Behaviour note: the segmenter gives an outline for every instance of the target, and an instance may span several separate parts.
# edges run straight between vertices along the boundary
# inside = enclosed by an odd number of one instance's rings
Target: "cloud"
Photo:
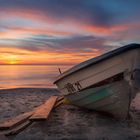
[[[22,51],[17,51],[18,55],[22,53],[23,50],[28,51],[23,53],[23,54],[28,52],[32,53],[36,52],[41,53],[43,52],[47,54],[47,53],[52,54],[68,54],[80,56],[86,56],[87,54],[91,55],[94,54],[98,55],[110,49],[110,46],[105,45],[106,41],[106,39],[105,38],[97,37],[89,35],[79,35],[75,36],[59,37],[55,36],[39,35],[35,35],[31,37],[24,39],[16,39],[6,40],[6,38],[4,42],[8,42],[10,41],[10,44],[15,43],[15,45],[10,46],[9,43],[7,45],[5,44],[4,48],[8,48],[8,50],[14,48],[21,49]]]
[[[96,49],[104,51],[107,49],[107,45],[105,48],[104,44],[106,40],[105,38],[101,38],[88,35],[75,36],[63,37],[48,36],[42,35],[35,35],[37,36],[33,36],[27,40],[21,40],[19,44],[19,47],[25,49],[32,51],[44,51],[49,52],[66,53],[78,53],[80,50],[80,54],[82,52],[93,52],[93,49]]]
[[[84,22],[82,23],[99,26],[110,27],[114,25],[119,24],[130,21],[130,17],[134,19],[135,18],[139,16],[135,14],[140,12],[139,6],[140,2],[139,0],[127,0],[129,1],[121,0],[100,0],[102,1],[84,0],[44,0],[25,0],[17,1],[19,0],[13,1],[9,0],[5,1],[6,0],[0,0],[0,8],[4,10],[4,8],[14,9],[18,9],[19,12],[25,9],[27,10],[28,9],[33,11],[37,11],[41,12],[45,17],[45,14],[48,18],[48,15],[53,18],[56,22],[63,22],[66,20],[70,20]],[[29,14],[31,13],[27,13],[25,14]]]
[[[98,1],[88,0],[26,0],[13,0],[15,1],[7,0],[0,0],[0,47],[1,54],[9,54],[21,56],[27,55],[25,56],[29,59],[28,55],[32,55],[32,60],[34,60],[34,56],[39,57],[41,63],[41,59],[46,59],[48,58],[51,63],[51,59],[58,59],[60,64],[63,60],[72,60],[78,62],[83,60],[87,58],[93,57],[115,48],[124,45],[128,43],[137,41],[140,42],[139,39],[140,34],[139,31],[140,23],[139,16],[140,10],[139,6],[140,2],[139,0],[102,0]]]

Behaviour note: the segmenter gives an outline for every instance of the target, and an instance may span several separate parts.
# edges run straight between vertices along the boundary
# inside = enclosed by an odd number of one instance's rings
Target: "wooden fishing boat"
[[[68,102],[77,106],[95,110],[109,113],[119,118],[127,118],[129,108],[131,101],[139,90],[140,84],[140,44],[130,44],[125,46],[124,46],[104,54],[95,58],[90,59],[75,66],[63,73],[59,75],[55,82],[54,82],[63,95],[64,95]]]

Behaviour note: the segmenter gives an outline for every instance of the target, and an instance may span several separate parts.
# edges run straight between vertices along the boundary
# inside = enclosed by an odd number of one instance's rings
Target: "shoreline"
[[[54,110],[46,121],[34,123],[23,131],[17,135],[8,137],[8,140],[35,140],[33,139],[40,140],[60,140],[64,139],[75,140],[84,140],[88,139],[91,140],[99,140],[103,139],[108,140],[129,140],[131,139],[136,140],[140,139],[140,110],[132,110],[133,116],[134,116],[133,120],[127,121],[119,121],[109,117],[90,110],[83,109],[73,106],[68,105],[64,105]],[[8,89],[0,90],[0,121],[3,121],[23,113],[30,111],[34,108],[42,104],[52,95],[58,95],[59,93],[57,89],[55,88],[17,88],[13,89]],[[137,99],[138,103],[140,100],[140,94]],[[0,140],[4,140],[1,135]],[[140,106],[140,103],[137,105]]]
[[[43,89],[50,90],[57,90],[59,92],[57,89],[58,88],[47,88],[49,87],[45,88],[39,87],[41,88],[37,87],[18,87],[16,88],[0,88],[0,93],[2,91],[6,91],[19,90],[31,90],[29,89],[37,90],[35,89],[39,90]]]

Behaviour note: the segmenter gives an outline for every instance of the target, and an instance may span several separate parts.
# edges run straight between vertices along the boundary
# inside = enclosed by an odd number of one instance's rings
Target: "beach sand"
[[[132,103],[131,110],[132,119],[128,121],[120,121],[98,113],[93,111],[91,111],[68,105],[61,106],[54,110],[46,121],[40,122],[36,122],[31,125],[23,131],[17,135],[13,136],[6,137],[1,135],[0,140],[140,140],[140,95],[139,93]],[[13,117],[25,112],[29,111],[45,102],[51,95],[57,95],[58,91],[55,89],[33,89],[18,89],[0,90],[0,121],[2,121]]]

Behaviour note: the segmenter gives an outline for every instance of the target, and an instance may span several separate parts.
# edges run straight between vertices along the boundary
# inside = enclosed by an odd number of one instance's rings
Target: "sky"
[[[54,65],[58,64],[73,65],[83,61],[97,56],[103,53],[130,43],[140,43],[140,17],[139,19],[140,10],[139,6],[140,4],[140,0],[0,0],[0,64],[43,64]]]

